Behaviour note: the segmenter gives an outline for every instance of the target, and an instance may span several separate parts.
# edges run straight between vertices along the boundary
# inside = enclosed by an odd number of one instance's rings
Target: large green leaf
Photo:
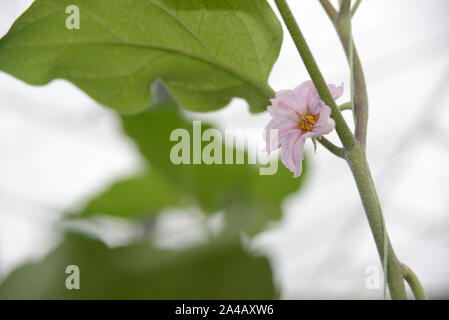
[[[143,243],[110,250],[101,242],[87,239],[77,235],[70,235],[62,245],[41,262],[22,266],[11,274],[0,286],[0,299],[273,299],[276,295],[272,280],[272,275],[266,258],[254,256],[242,250],[238,239],[220,239],[203,246],[179,252],[157,250],[150,245]],[[80,290],[68,290],[65,286],[67,276],[65,272],[67,265],[77,265],[80,271]]]
[[[265,0],[36,0],[30,8],[18,19],[4,38],[0,40],[0,69],[31,84],[42,85],[56,78],[68,79],[99,102],[122,112],[133,113],[148,107],[151,100],[150,85],[157,79],[161,79],[182,106],[192,110],[207,111],[223,107],[234,97],[242,97],[248,101],[252,111],[264,111],[273,92],[267,83],[268,75],[278,55],[282,39],[282,32],[279,22]],[[80,30],[70,30],[66,29],[66,9],[71,4],[80,8]]]

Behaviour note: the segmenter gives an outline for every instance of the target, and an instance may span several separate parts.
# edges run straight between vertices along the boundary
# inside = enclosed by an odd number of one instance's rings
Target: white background
[[[383,206],[388,229],[397,255],[419,275],[430,297],[441,298],[449,296],[449,110],[449,24],[447,20],[449,5],[448,0],[363,0],[353,21],[353,32],[368,84],[370,111],[368,155]],[[116,179],[138,170],[141,160],[133,143],[121,135],[118,119],[114,113],[97,104],[68,82],[57,80],[44,87],[32,87],[4,73],[0,73],[0,280],[21,263],[41,257],[57,244],[60,236],[59,222],[62,213],[74,210],[94,193],[99,192]],[[316,156],[308,144],[309,175],[302,191],[284,201],[284,218],[255,240],[254,246],[270,256],[277,285],[286,299],[307,298],[382,298],[382,290],[370,290],[365,286],[368,266],[381,265],[349,170],[343,161],[334,157],[319,146]],[[340,102],[348,101],[348,74],[346,62],[338,39],[327,17],[316,0],[288,1],[328,82],[345,83],[346,91]],[[288,33],[284,29],[284,41],[280,57],[270,77],[270,83],[275,90],[293,88],[308,77]],[[263,128],[269,120],[268,114],[250,115],[245,101],[235,99],[226,109],[203,116],[190,113],[192,117],[211,120],[221,128]],[[0,0],[0,36],[4,35],[17,17],[31,4],[32,0]],[[128,225],[111,223],[109,227],[116,238],[125,237],[134,229]]]

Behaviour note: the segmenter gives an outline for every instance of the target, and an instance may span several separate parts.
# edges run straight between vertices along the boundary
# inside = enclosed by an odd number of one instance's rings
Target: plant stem
[[[345,159],[345,150],[342,148],[335,145],[330,141],[323,136],[317,138],[318,142],[321,144],[332,153],[337,156],[341,158]]]
[[[339,108],[341,111],[348,110],[352,110],[352,104],[351,102],[347,102],[345,103],[340,105]]]
[[[331,19],[334,24],[335,21],[335,17],[336,17],[338,13],[333,6],[328,0],[319,0],[320,3],[322,7],[323,7],[327,14]]]
[[[276,4],[285,23],[290,33],[313,82],[322,100],[332,108],[332,116],[336,122],[336,130],[344,146],[346,159],[350,167],[354,177],[378,251],[383,263],[384,260],[384,252],[388,252],[387,260],[388,264],[386,272],[391,296],[394,299],[406,299],[406,294],[400,264],[394,252],[384,228],[382,211],[372,179],[368,164],[367,164],[363,141],[357,140],[352,134],[328,89],[327,85],[298,26],[285,0],[275,0]],[[366,122],[365,124],[365,134],[366,132]]]
[[[368,115],[368,98],[365,78],[358,52],[352,40],[350,24],[351,15],[347,6],[342,6],[342,12],[338,13],[328,0],[318,0],[321,4],[334,26],[340,39],[340,41],[344,49],[348,62],[351,63],[351,50],[352,52],[352,61],[354,85],[354,110],[356,114],[355,129],[355,136],[363,146],[366,146]]]
[[[392,299],[407,299],[405,288],[401,271],[401,266],[396,256],[386,232],[383,217],[382,210],[371,175],[369,167],[367,163],[365,152],[361,145],[357,144],[352,150],[346,153],[346,158],[352,172],[365,210],[369,225],[373,235],[379,255],[383,265],[386,259],[388,261],[387,270],[384,270],[387,279],[388,285]]]
[[[361,2],[361,0],[357,0],[354,5],[351,11],[351,15],[353,16],[356,12]]]
[[[349,64],[351,68],[351,78],[353,82],[351,90],[354,90],[353,98],[355,117],[355,135],[364,147],[366,144],[368,116],[368,102],[366,84],[362,66],[358,53],[352,39],[351,22],[350,1],[348,0],[343,2],[343,4],[334,24],[345,52]]]
[[[344,30],[341,32],[347,35],[343,38],[346,39],[349,50],[349,52],[345,52],[349,62],[350,72],[350,99],[356,130],[356,138],[365,146],[366,141],[368,114],[367,115],[368,108],[367,104],[363,107],[356,110],[354,100],[354,47],[352,33],[352,23],[351,4],[351,0],[342,0],[340,3],[340,8],[336,22],[337,29]],[[384,300],[387,296],[387,292],[388,272],[385,271],[388,270],[388,248],[389,250],[388,241],[388,236],[386,232],[385,223],[383,218],[383,214],[381,214],[383,230],[384,230],[383,258],[384,282]],[[364,83],[364,77],[362,72],[362,79],[357,81]],[[360,126],[356,124],[361,122],[359,120],[366,121]],[[364,119],[359,116],[365,114],[366,118]],[[374,189],[374,182],[371,180],[373,187]],[[358,70],[362,70],[361,65]],[[366,86],[365,88],[365,98],[366,96]]]
[[[406,265],[402,263],[402,271],[404,278],[407,282],[412,290],[414,296],[416,300],[426,300],[428,299],[420,282],[418,278],[414,272]]]

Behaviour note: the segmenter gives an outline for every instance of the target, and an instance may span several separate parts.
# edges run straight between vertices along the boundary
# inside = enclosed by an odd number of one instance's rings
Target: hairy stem
[[[352,17],[356,12],[361,2],[361,0],[357,0],[353,6],[351,12]]]
[[[354,110],[356,118],[355,119],[355,135],[358,141],[365,147],[366,144],[368,117],[368,98],[365,78],[359,56],[356,48],[352,40],[350,24],[351,14],[349,6],[345,5],[346,0],[342,4],[342,10],[338,13],[328,0],[319,0],[325,11],[334,25],[343,47],[349,64],[351,64],[351,55],[352,57],[352,61],[354,85]]]
[[[406,293],[401,270],[400,264],[394,252],[387,235],[383,221],[382,211],[372,179],[371,174],[366,159],[364,147],[364,140],[356,139],[352,134],[348,127],[328,89],[327,85],[300,30],[285,0],[275,0],[276,4],[285,23],[290,33],[313,82],[322,100],[332,108],[332,116],[336,122],[336,130],[343,144],[345,151],[345,156],[353,174],[374,238],[382,262],[384,262],[384,253],[388,253],[386,257],[388,262],[386,273],[392,299],[406,299]],[[330,14],[335,11],[332,6],[326,6],[327,10]],[[366,138],[366,126],[367,122],[361,122],[365,124],[364,130],[358,132],[365,132]],[[331,4],[324,0],[320,0],[320,3]],[[353,57],[356,58],[356,51]],[[354,70],[357,64],[354,63]],[[354,94],[357,95],[357,89]]]
[[[367,163],[365,152],[361,145],[357,144],[352,150],[346,153],[346,158],[354,177],[366,214],[376,245],[383,266],[386,260],[388,261],[387,270],[384,270],[387,279],[388,285],[392,299],[407,299],[401,270],[401,266],[396,256],[386,232],[383,217],[382,210],[371,175],[369,167]]]
[[[339,106],[339,108],[341,111],[348,110],[352,110],[352,104],[351,102],[347,102],[342,104]]]
[[[322,145],[328,150],[335,155],[341,158],[345,159],[345,150],[342,148],[337,146],[323,136],[317,138],[318,142]]]
[[[319,0],[320,3],[323,8],[332,21],[333,23],[338,13],[333,6],[328,0]]]
[[[420,282],[418,278],[414,272],[406,265],[402,263],[402,271],[404,278],[407,282],[412,290],[414,296],[416,300],[426,300],[428,299]]]

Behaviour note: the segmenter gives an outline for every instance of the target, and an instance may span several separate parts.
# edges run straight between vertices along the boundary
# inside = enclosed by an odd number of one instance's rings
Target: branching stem
[[[414,272],[406,265],[402,263],[402,270],[404,278],[407,282],[412,290],[414,296],[416,300],[426,300],[428,299],[420,282],[418,278]]]
[[[323,136],[317,138],[318,142],[322,145],[329,151],[335,155],[341,158],[345,159],[345,150],[342,148],[337,146]]]
[[[285,0],[275,0],[280,13],[292,37],[305,66],[321,98],[332,110],[331,116],[335,120],[337,133],[343,145],[344,156],[348,163],[354,177],[378,251],[381,261],[388,261],[385,272],[392,299],[407,299],[403,278],[402,268],[392,247],[385,229],[381,207],[366,158],[365,149],[368,109],[366,89],[362,68],[355,47],[353,48],[354,88],[354,107],[356,115],[356,128],[354,137],[333,98],[294,17]],[[335,25],[349,60],[350,46],[352,40],[350,28],[348,28],[348,21],[351,17],[350,10],[350,1],[342,0],[342,13],[338,13],[327,0],[319,0]],[[331,144],[332,149],[337,146]]]

